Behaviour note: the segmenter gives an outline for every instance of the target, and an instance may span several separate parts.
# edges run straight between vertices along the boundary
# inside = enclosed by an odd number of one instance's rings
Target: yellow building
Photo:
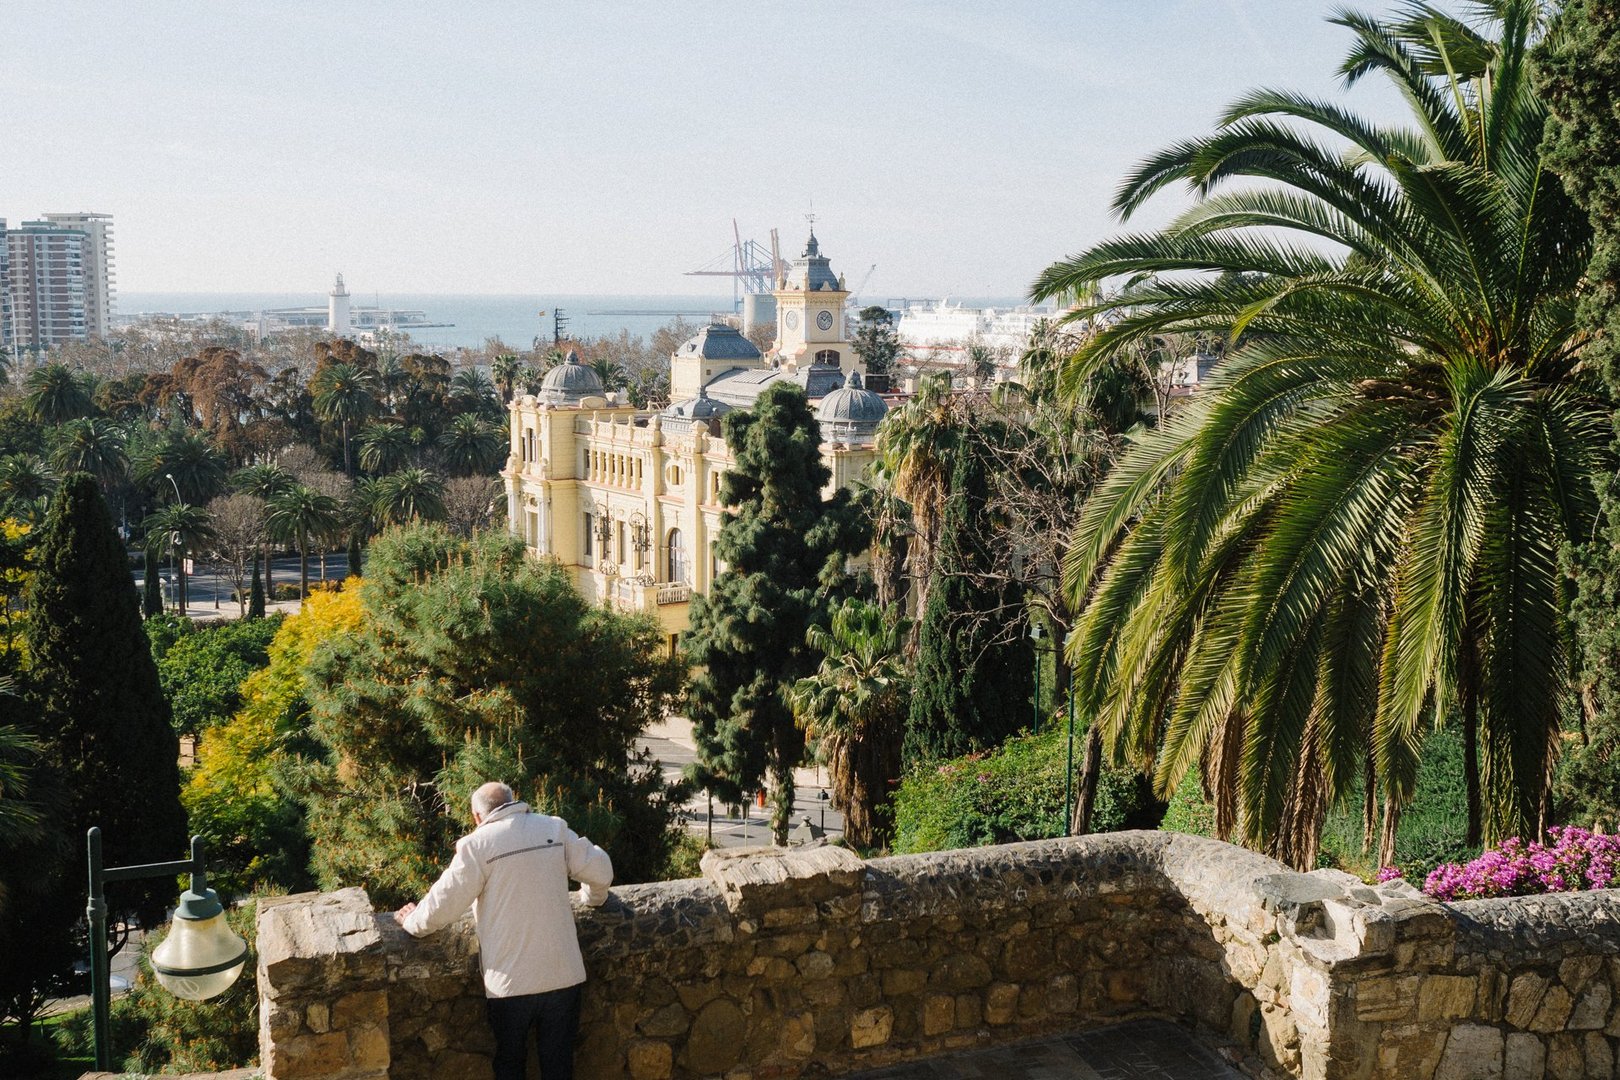
[[[510,526],[535,554],[555,557],[570,568],[583,595],[625,610],[653,613],[671,640],[688,627],[688,604],[693,591],[706,592],[720,567],[713,549],[720,525],[719,477],[733,463],[720,431],[720,417],[733,409],[751,407],[766,388],[784,381],[803,387],[818,413],[824,459],[833,473],[828,489],[850,485],[873,462],[875,433],[887,407],[882,398],[863,388],[861,366],[846,336],[844,305],[848,295],[812,234],[804,252],[777,286],[777,345],[765,356],[733,327],[714,323],[677,348],[671,359],[672,405],[660,411],[638,410],[605,392],[596,374],[573,355],[546,375],[539,394],[523,396],[511,404],[511,452],[505,476]]]

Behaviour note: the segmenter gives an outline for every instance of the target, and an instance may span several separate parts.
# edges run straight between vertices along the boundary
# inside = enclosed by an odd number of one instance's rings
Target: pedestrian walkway
[[[680,808],[688,833],[711,839],[716,847],[760,846],[773,843],[769,828],[769,808],[760,808],[755,802],[741,809],[743,813],[732,815],[723,804],[713,803],[705,793],[699,791]],[[812,832],[831,838],[842,837],[843,819],[820,794],[827,791],[825,770],[812,767],[796,769],[794,806],[792,818],[795,831],[789,842],[796,842],[805,835],[803,822],[808,819]],[[666,778],[672,781],[679,779],[687,765],[696,760],[696,750],[690,722],[684,718],[672,716],[649,728],[637,742],[658,760]]]
[[[1180,1026],[1165,1021],[1141,1020],[1087,1032],[1028,1041],[997,1048],[956,1053],[856,1074],[846,1080],[1242,1080],[1244,1075]]]

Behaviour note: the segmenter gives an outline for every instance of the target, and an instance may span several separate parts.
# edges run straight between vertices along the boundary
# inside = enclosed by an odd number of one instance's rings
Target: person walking
[[[420,903],[407,903],[395,913],[396,922],[415,937],[430,934],[457,920],[471,907],[479,940],[489,1021],[495,1038],[494,1080],[525,1080],[527,1034],[536,1025],[541,1080],[572,1080],[573,1046],[578,1026],[582,988],[586,974],[575,930],[567,879],[580,881],[584,902],[597,907],[607,900],[614,871],[608,853],[571,830],[562,818],[535,813],[505,783],[491,782],[479,787],[470,800],[476,829],[458,841],[454,858]]]

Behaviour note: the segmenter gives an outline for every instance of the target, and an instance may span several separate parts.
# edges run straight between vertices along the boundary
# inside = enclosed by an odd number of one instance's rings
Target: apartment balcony
[[[691,597],[691,585],[685,582],[653,582],[638,578],[615,578],[611,588],[611,594],[617,606],[624,610],[635,612],[653,611],[660,607],[688,603]]]

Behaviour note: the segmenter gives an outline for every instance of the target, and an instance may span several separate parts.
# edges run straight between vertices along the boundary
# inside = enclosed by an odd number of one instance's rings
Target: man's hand
[[[397,924],[403,927],[406,919],[417,907],[416,902],[407,902],[394,913],[394,918]]]

